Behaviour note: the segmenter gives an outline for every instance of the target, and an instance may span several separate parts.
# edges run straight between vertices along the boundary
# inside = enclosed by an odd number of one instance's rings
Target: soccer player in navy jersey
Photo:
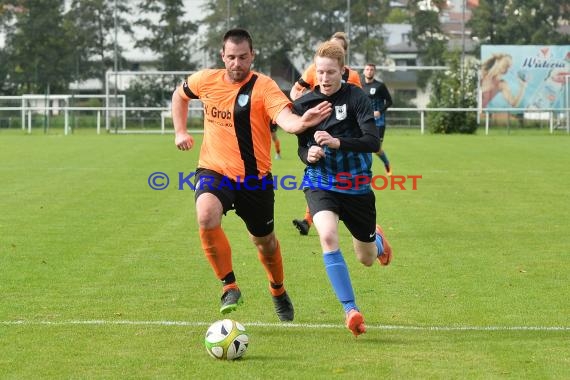
[[[362,87],[364,91],[369,97],[372,103],[376,125],[379,131],[380,145],[380,149],[376,154],[382,161],[388,176],[392,175],[392,169],[388,158],[382,147],[386,126],[385,112],[393,103],[392,98],[385,84],[379,80],[375,79],[376,67],[373,63],[367,63],[363,71],[364,81]]]
[[[359,261],[366,266],[372,266],[376,260],[382,265],[388,265],[392,257],[392,250],[380,226],[376,224],[375,196],[370,186],[372,159],[372,153],[379,150],[379,137],[370,100],[361,88],[342,82],[345,52],[338,44],[328,41],[318,47],[315,57],[317,84],[316,89],[294,101],[294,112],[300,114],[325,100],[332,104],[333,112],[327,119],[298,135],[298,155],[306,165],[303,189],[320,240],[326,272],[335,293],[345,312],[345,324],[356,337],[366,331],[363,315],[356,303],[348,269],[340,248],[338,232],[338,221],[342,220],[352,236],[355,253]]]
[[[294,101],[300,97],[308,91],[313,90],[317,84],[315,63],[313,62],[293,86],[290,92],[290,98]],[[308,235],[310,228],[313,223],[311,215],[307,206],[305,210],[305,216],[301,219],[293,219],[292,223],[301,235]],[[347,66],[345,66],[342,75],[342,81],[353,84],[359,87],[362,87],[360,77],[357,71],[351,69]],[[346,33],[342,32],[335,32],[328,41],[337,43],[341,46],[345,52],[348,50],[349,42]]]

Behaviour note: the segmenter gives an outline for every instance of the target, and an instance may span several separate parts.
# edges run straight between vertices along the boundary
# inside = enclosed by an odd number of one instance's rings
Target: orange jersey
[[[246,176],[254,176],[261,178],[271,171],[271,135],[269,125],[284,108],[291,105],[290,101],[271,78],[260,73],[251,72],[243,82],[235,84],[224,81],[225,69],[205,69],[190,75],[184,85],[178,91],[184,99],[199,99],[203,102],[204,116],[204,135],[200,153],[198,167],[213,170],[233,180],[242,182]]]
[[[311,91],[316,85],[316,67],[313,62],[305,71],[299,80],[294,85],[297,90],[301,91],[305,88]],[[359,74],[355,71],[351,69],[347,66],[345,66],[345,71],[342,77],[343,81],[353,84],[359,87],[362,87]]]

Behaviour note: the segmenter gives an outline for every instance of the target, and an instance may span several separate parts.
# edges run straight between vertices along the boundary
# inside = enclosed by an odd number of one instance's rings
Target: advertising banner
[[[538,110],[560,109],[568,107],[568,87],[570,80],[570,45],[543,46],[537,45],[481,45],[481,67],[479,75],[480,81],[479,85],[480,95],[479,104],[480,108],[496,110],[517,108],[523,111]]]

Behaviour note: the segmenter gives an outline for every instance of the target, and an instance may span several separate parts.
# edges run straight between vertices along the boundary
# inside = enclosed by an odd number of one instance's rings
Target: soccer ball
[[[225,319],[214,322],[208,329],[205,336],[205,346],[209,354],[216,359],[227,360],[233,360],[242,357],[246,351],[249,343],[249,338],[243,325],[231,319]]]

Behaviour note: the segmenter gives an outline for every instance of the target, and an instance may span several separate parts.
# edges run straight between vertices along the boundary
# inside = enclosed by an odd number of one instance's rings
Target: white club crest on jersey
[[[341,106],[335,106],[335,112],[337,121],[338,120],[342,120],[346,119],[347,115],[347,105],[345,104]]]
[[[249,95],[241,94],[238,97],[238,104],[242,107],[244,107],[249,101]]]
[[[376,93],[376,88],[371,88],[370,90],[370,94],[373,95]]]

